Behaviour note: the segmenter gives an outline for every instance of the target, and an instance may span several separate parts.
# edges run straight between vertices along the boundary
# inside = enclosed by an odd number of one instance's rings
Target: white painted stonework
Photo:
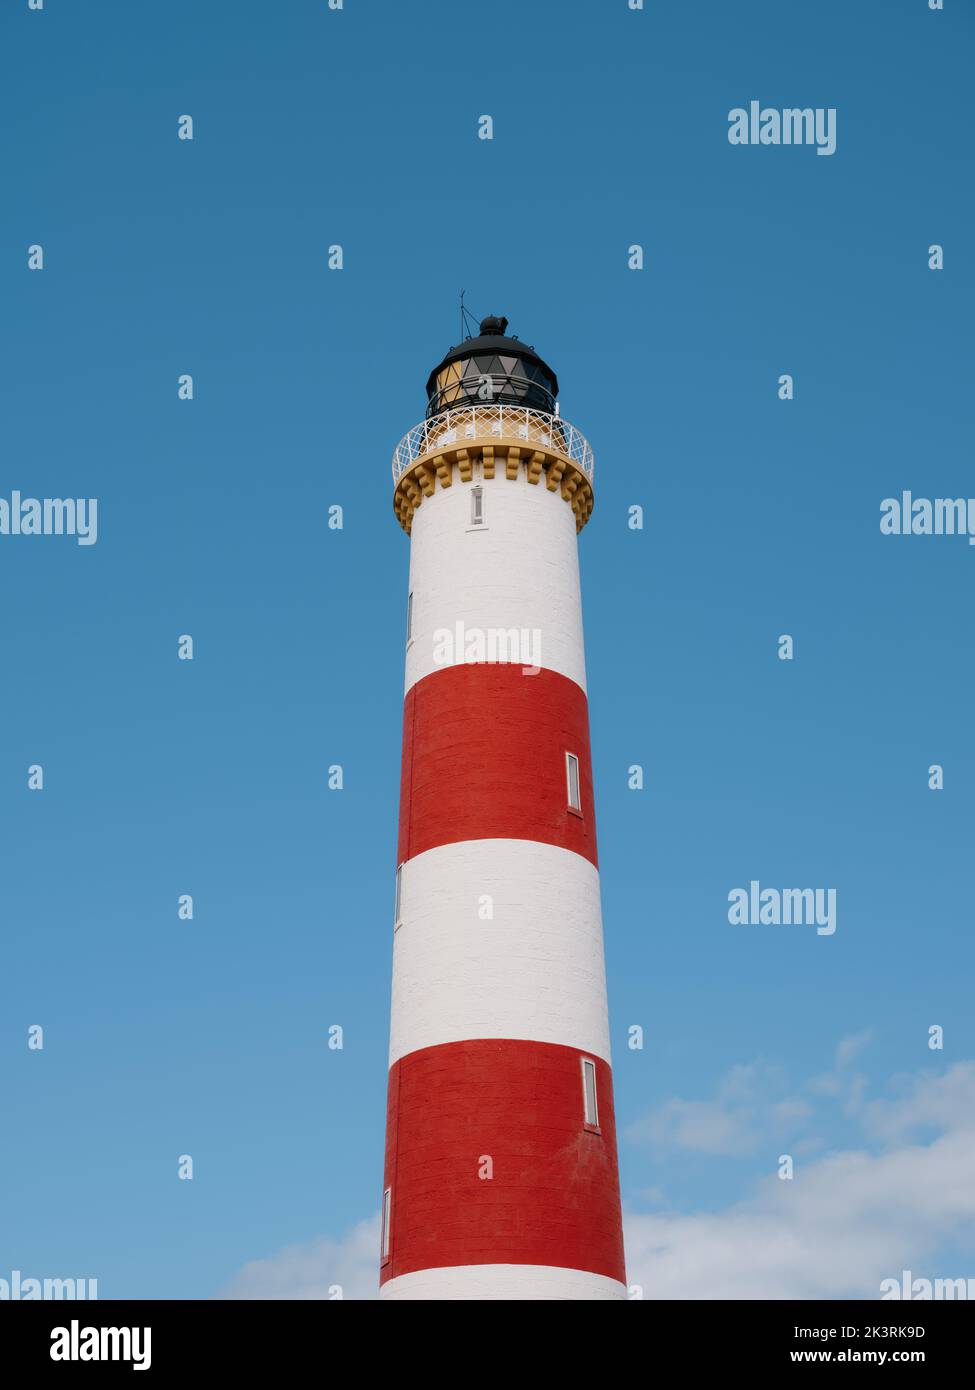
[[[545,1301],[580,1300],[617,1301],[627,1299],[627,1289],[622,1283],[601,1275],[573,1269],[536,1265],[485,1264],[430,1269],[414,1272],[391,1279],[382,1286],[379,1298],[397,1300],[486,1300]]]
[[[543,476],[536,485],[528,483],[523,467],[515,480],[506,479],[502,460],[493,480],[475,476],[473,483],[462,483],[455,468],[452,486],[425,498],[413,517],[409,590],[413,593],[412,636],[406,655],[406,689],[444,664],[435,660],[434,633],[440,628],[453,632],[459,620],[468,629],[537,629],[541,635],[541,666],[567,676],[585,690],[585,665],[575,513],[558,491],[548,492]],[[471,524],[471,491],[475,485],[483,488],[483,525]]]
[[[390,1065],[417,1049],[469,1039],[500,1038],[540,1041],[572,1047],[611,1062],[598,871],[585,857],[561,847],[523,839],[478,839],[440,846],[409,859],[402,867],[400,925],[394,932]],[[480,919],[484,894],[493,899],[493,920]]]

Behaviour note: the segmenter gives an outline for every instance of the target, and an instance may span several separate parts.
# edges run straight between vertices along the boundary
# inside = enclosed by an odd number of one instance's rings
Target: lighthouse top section
[[[428,402],[425,419],[404,436],[393,455],[394,510],[404,530],[411,532],[414,513],[424,500],[457,481],[464,484],[494,478],[496,468],[510,481],[544,482],[549,492],[558,490],[575,514],[577,532],[582,529],[592,512],[594,463],[591,446],[581,432],[561,417],[556,374],[531,346],[507,334],[507,318],[490,316],[481,321],[479,334],[450,349],[430,374],[426,387]]]
[[[490,381],[490,388],[494,402],[522,406],[554,414],[558,383],[554,372],[533,349],[516,338],[506,336],[508,319],[490,316],[480,322],[480,336],[468,339],[450,350],[430,374],[426,387],[428,399],[427,416],[433,416],[455,405],[483,401],[486,382]]]

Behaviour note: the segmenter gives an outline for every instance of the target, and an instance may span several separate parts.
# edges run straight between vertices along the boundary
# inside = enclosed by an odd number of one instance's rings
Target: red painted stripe
[[[391,1188],[390,1254],[381,1271],[381,1282],[420,1269],[476,1264],[535,1264],[585,1270],[625,1282],[611,1068],[601,1059],[596,1060],[600,1133],[585,1130],[580,1051],[540,1042],[489,1039],[467,1041],[422,1049],[406,1056],[390,1068],[384,1189]],[[493,1161],[493,1177],[479,1178],[486,1155]]]
[[[510,838],[535,840],[569,849],[597,864],[596,839],[586,693],[571,679],[544,668],[536,676],[525,676],[518,664],[465,664],[442,668],[413,685],[405,699],[398,858],[399,863],[436,846],[473,839]],[[579,757],[582,815],[568,811],[565,752]]]

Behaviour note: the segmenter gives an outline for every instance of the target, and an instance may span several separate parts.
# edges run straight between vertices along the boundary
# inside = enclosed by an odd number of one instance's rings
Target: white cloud
[[[691,1101],[674,1098],[666,1102],[653,1113],[628,1127],[625,1138],[633,1142],[646,1145],[659,1153],[678,1149],[699,1152],[714,1156],[742,1156],[752,1152],[756,1143],[752,1112],[741,1109],[727,1109],[721,1102]]]
[[[743,1157],[763,1146],[788,1143],[794,1149],[806,1152],[821,1145],[817,1138],[802,1132],[815,1113],[811,1098],[836,1103],[847,1117],[856,1119],[863,1108],[867,1077],[850,1069],[850,1062],[872,1039],[871,1029],[842,1038],[836,1048],[834,1069],[809,1079],[795,1091],[790,1090],[784,1069],[761,1060],[731,1067],[718,1084],[714,1099],[702,1100],[673,1097],[626,1128],[624,1138],[661,1154],[690,1151],[712,1156]]]
[[[286,1247],[273,1256],[247,1263],[216,1296],[225,1299],[327,1300],[336,1297],[334,1290],[340,1287],[344,1299],[373,1299],[378,1297],[379,1219],[374,1217],[359,1223],[337,1242],[327,1237]]]
[[[941,1132],[927,1145],[909,1145],[877,1154],[849,1150],[798,1167],[791,1182],[768,1177],[752,1198],[715,1214],[628,1214],[625,1223],[628,1281],[642,1286],[645,1298],[752,1299],[879,1298],[881,1281],[908,1268],[918,1271],[955,1237],[975,1235],[975,1064],[959,1064],[943,1077],[915,1079],[905,1099],[871,1107],[873,1128],[889,1136],[911,1133],[917,1126],[937,1126]],[[975,1268],[933,1271],[936,1277],[975,1276]]]
[[[683,1150],[714,1156],[739,1157],[751,1154],[764,1139],[783,1140],[794,1133],[812,1111],[806,1099],[786,1094],[786,1079],[780,1068],[760,1062],[733,1066],[721,1080],[715,1100],[689,1100],[673,1097],[626,1129],[625,1138],[634,1143],[647,1146],[659,1154]]]
[[[862,1121],[866,1132],[889,1142],[915,1135],[919,1130],[951,1128],[964,1123],[975,1124],[975,1062],[958,1063],[942,1076],[931,1078],[901,1078],[902,1097],[894,1100],[874,1100],[864,1107]]]
[[[868,1028],[860,1033],[846,1036],[837,1045],[835,1057],[836,1067],[841,1069],[872,1040],[872,1029]]]

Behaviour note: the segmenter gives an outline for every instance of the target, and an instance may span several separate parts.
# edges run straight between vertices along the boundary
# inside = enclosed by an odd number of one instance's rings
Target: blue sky
[[[0,1271],[97,1277],[102,1297],[199,1297],[287,1281],[289,1247],[313,1288],[336,1277],[365,1292],[381,1178],[408,542],[392,517],[389,454],[423,414],[425,375],[457,336],[460,289],[475,315],[499,313],[558,370],[563,410],[596,449],[596,511],[581,539],[594,766],[630,1272],[654,1291],[704,1291],[729,1228],[739,1288],[874,1296],[882,1274],[975,1275],[975,1208],[946,1178],[973,1156],[973,549],[960,537],[881,537],[883,498],[971,496],[972,192],[967,104],[975,18],[959,0],[934,14],[923,0],[706,3],[455,3],[325,2],[47,0],[42,13],[10,0],[0,18],[3,203],[0,286],[5,312],[0,495],[98,497],[98,541],[0,536],[0,841],[4,847],[0,999]],[[750,881],[837,889],[838,931],[729,925],[727,893]],[[837,151],[729,145],[727,112],[755,98],[768,107],[836,107]],[[831,1209],[869,1258],[810,1247]],[[796,1228],[801,1257],[766,1268],[773,1236]],[[913,1191],[948,1190],[937,1212],[903,1211]],[[781,1152],[797,1156],[792,1185],[774,1177]],[[175,659],[179,634],[194,636],[194,662]],[[194,921],[177,920],[178,894],[193,893]],[[27,271],[29,245],[44,245],[44,271]],[[627,789],[630,764],[645,766],[645,791]],[[780,374],[795,375],[795,400],[777,399]],[[945,246],[945,270],[928,270],[929,244]],[[345,790],[327,791],[331,763],[344,766]],[[40,763],[46,786],[27,791],[27,766]],[[646,1029],[642,1052],[625,1046],[630,1024]],[[781,633],[795,638],[793,662],[776,658]],[[193,115],[194,141],[176,139],[180,115]],[[32,1024],[46,1029],[42,1053],[25,1045]],[[189,372],[195,399],[177,400],[177,377]],[[944,790],[928,790],[930,764],[944,765]],[[645,270],[627,269],[631,244],[644,246]],[[645,529],[627,529],[630,505],[645,507]],[[476,139],[483,113],[494,116],[494,141]],[[175,1176],[182,1153],[195,1161],[193,1182]],[[328,246],[339,243],[345,269],[327,270]],[[890,1192],[871,1217],[866,1192]]]

